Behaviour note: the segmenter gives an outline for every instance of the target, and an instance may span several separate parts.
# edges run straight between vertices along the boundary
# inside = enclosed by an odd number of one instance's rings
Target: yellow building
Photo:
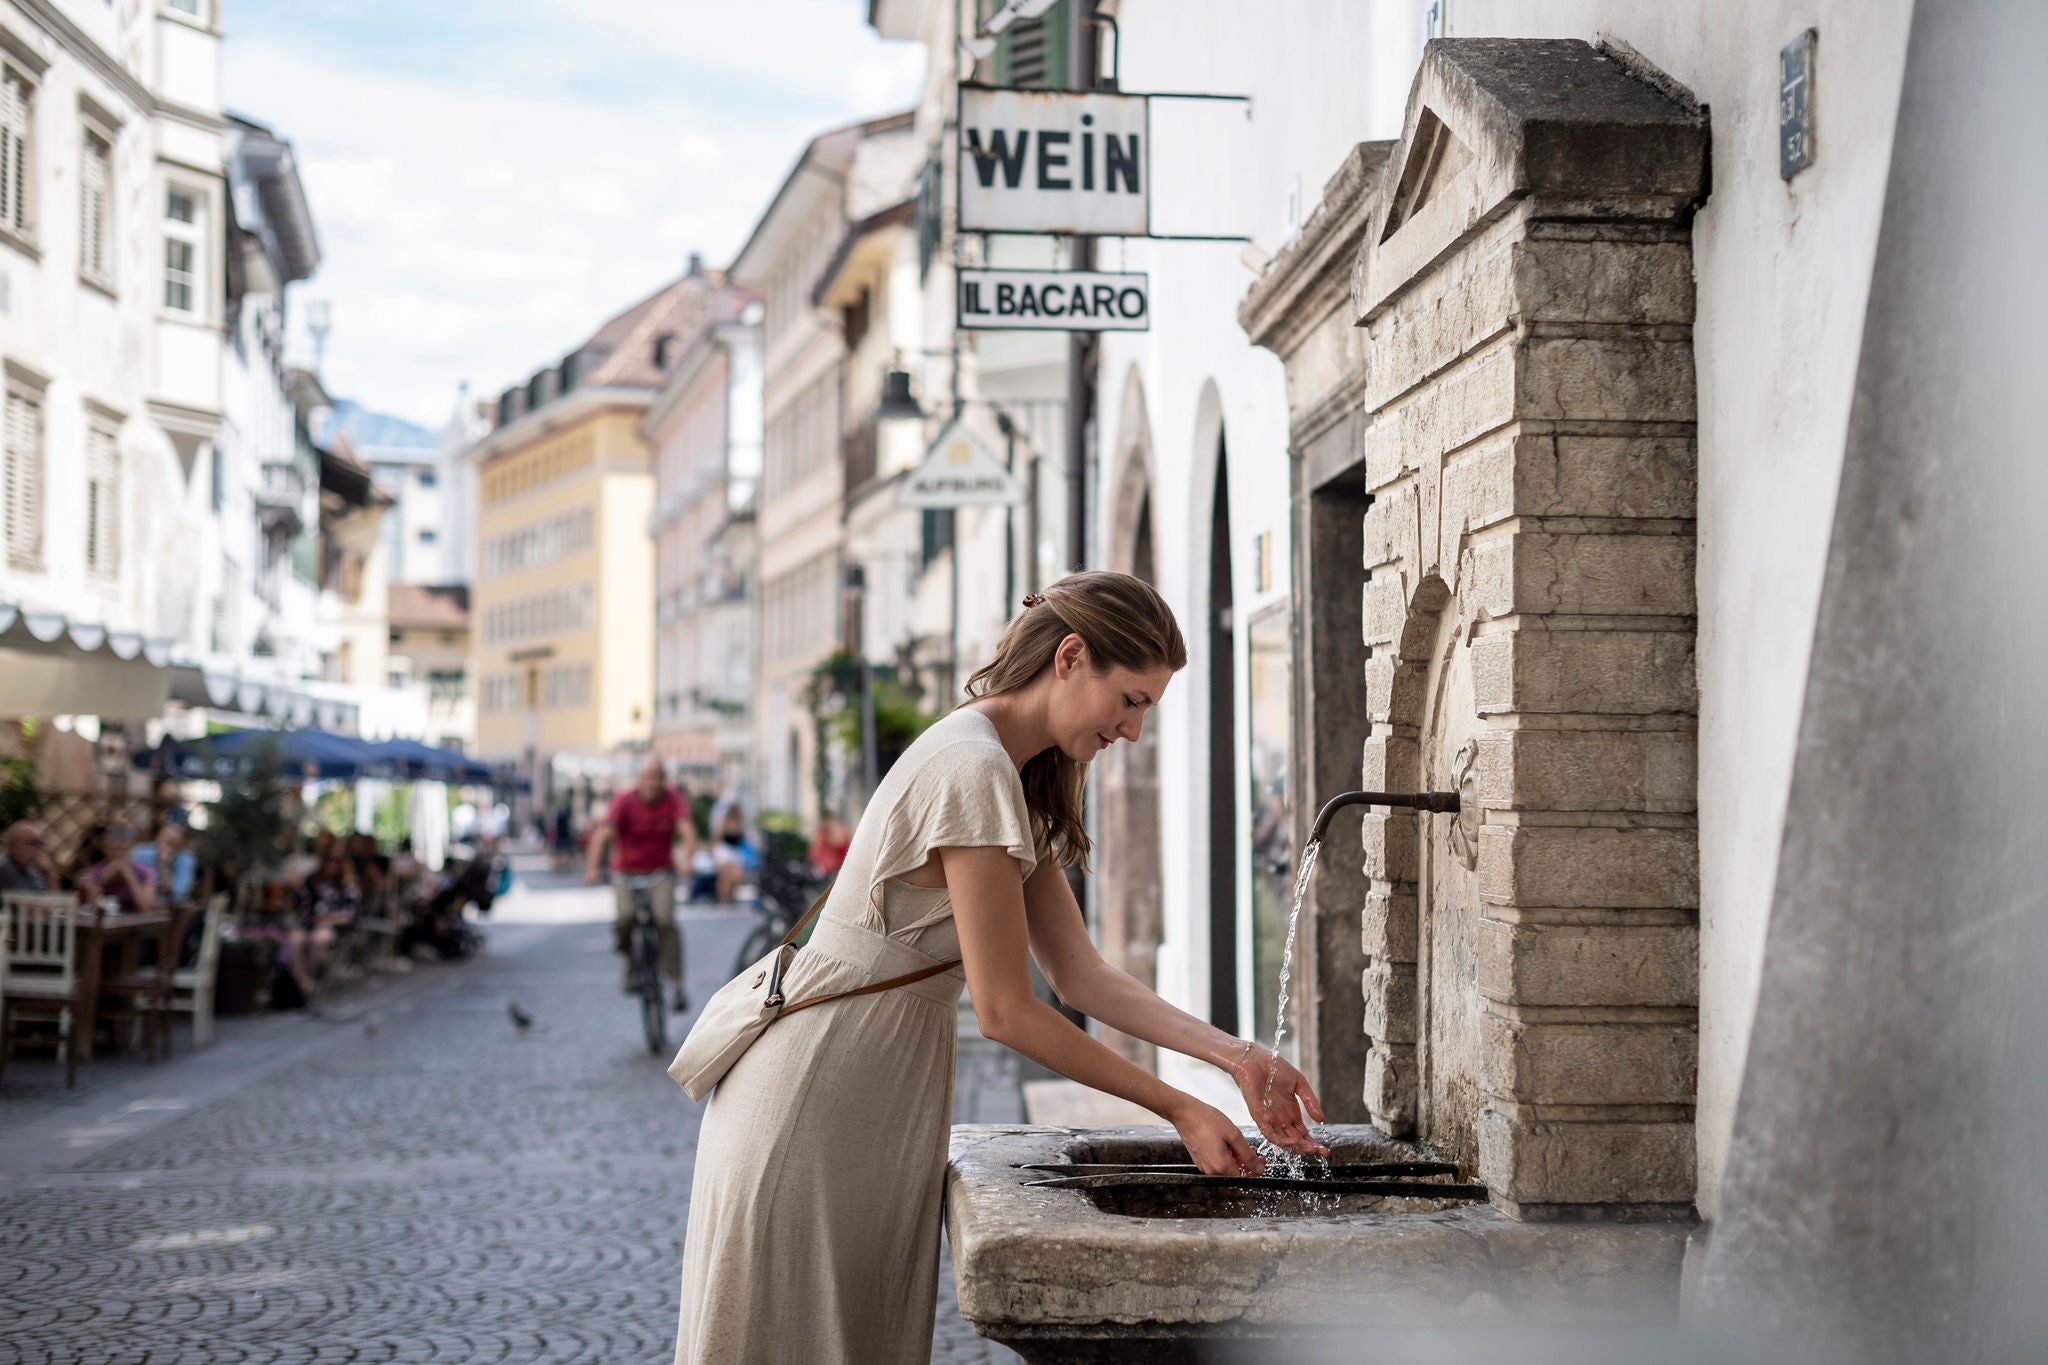
[[[494,428],[465,455],[477,470],[477,567],[471,607],[473,674],[478,679],[477,753],[486,760],[516,762],[533,780],[533,800],[544,809],[585,782],[605,787],[619,782],[649,739],[653,708],[654,562],[648,530],[654,497],[648,446],[635,427],[679,353],[678,340],[693,329],[717,280],[693,272],[613,318],[563,360],[499,396]]]

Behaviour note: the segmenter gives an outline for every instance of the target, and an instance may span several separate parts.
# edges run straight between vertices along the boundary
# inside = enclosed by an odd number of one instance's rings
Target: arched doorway
[[[1226,445],[1219,433],[1213,494],[1205,640],[1209,691],[1209,781],[1207,818],[1209,829],[1209,1020],[1229,1033],[1239,1032],[1239,1011],[1237,858],[1236,677],[1233,620],[1232,559]]]
[[[1163,894],[1157,725],[1149,719],[1137,744],[1115,746],[1105,754],[1100,771],[1102,811],[1097,937],[1104,958],[1148,986],[1157,988],[1157,955],[1163,932]],[[1135,368],[1125,387],[1118,473],[1113,487],[1107,566],[1157,584],[1149,428]],[[1101,1040],[1131,1061],[1150,1070],[1156,1064],[1156,1050],[1150,1043],[1104,1028]]]

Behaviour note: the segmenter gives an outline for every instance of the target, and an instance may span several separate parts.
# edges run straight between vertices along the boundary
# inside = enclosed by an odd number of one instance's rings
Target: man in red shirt
[[[597,883],[607,852],[615,841],[615,950],[624,955],[628,949],[628,932],[633,911],[633,897],[621,878],[659,872],[665,875],[651,887],[652,909],[659,928],[660,970],[674,985],[674,1008],[680,1012],[688,1007],[682,983],[682,952],[675,919],[676,891],[674,845],[682,842],[686,863],[694,854],[696,841],[688,803],[680,791],[669,786],[661,759],[649,756],[640,769],[636,786],[614,797],[590,841],[585,882]],[[626,971],[625,990],[633,990],[630,964]]]

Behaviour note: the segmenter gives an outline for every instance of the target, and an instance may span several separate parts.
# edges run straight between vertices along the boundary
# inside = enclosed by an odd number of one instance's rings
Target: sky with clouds
[[[224,6],[224,91],[229,109],[267,125],[295,145],[324,255],[318,275],[296,288],[295,354],[311,355],[302,327],[308,300],[327,299],[333,318],[322,372],[333,393],[435,427],[452,411],[458,381],[490,395],[558,357],[604,320],[681,272],[693,248],[715,266],[729,261],[810,135],[839,123],[911,105],[921,79],[922,49],[879,41],[865,23],[866,0],[235,0]]]

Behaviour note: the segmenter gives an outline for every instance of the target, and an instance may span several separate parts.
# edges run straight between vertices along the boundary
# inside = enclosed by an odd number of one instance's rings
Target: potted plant
[[[38,770],[34,758],[25,754],[0,758],[0,831],[20,820],[36,818],[46,803],[47,795],[40,786]],[[23,721],[22,728],[25,741],[32,742],[34,727],[32,721]]]
[[[219,775],[219,797],[204,808],[204,824],[199,830],[199,855],[210,886],[229,890],[238,909],[246,904],[262,870],[279,862],[292,829],[278,791],[283,764],[274,744],[265,744]],[[282,935],[264,906],[253,923],[239,915],[224,928],[216,982],[215,1009],[222,1014],[246,1013],[262,1007],[282,946]]]
[[[224,927],[217,968],[214,1007],[216,1013],[224,1015],[255,1013],[267,1003],[268,985],[276,969],[283,945],[281,930],[268,926],[244,926],[232,924]]]

